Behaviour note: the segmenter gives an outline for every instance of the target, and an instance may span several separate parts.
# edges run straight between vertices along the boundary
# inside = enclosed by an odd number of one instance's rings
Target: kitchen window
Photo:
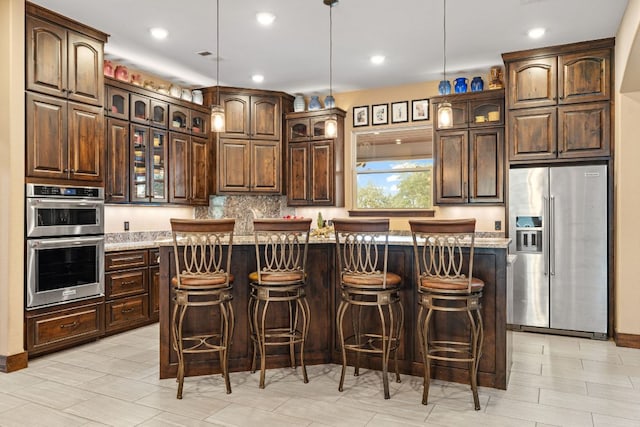
[[[353,206],[357,211],[384,210],[395,210],[399,211],[432,209],[432,180],[433,158],[432,127],[402,128],[401,129],[359,132],[354,132],[355,156],[353,187],[354,201]]]

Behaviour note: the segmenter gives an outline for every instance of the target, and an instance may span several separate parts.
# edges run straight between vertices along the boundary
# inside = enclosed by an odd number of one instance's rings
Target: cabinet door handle
[[[60,325],[60,328],[63,329],[70,328],[74,328],[78,326],[79,325],[78,321],[73,321],[72,323],[64,324]]]
[[[63,172],[68,173],[69,171],[69,169],[68,168],[64,168],[63,171]]]
[[[143,258],[139,256],[130,256],[126,257],[112,258],[112,263],[122,262],[135,261],[142,261]]]
[[[72,169],[71,168],[70,173],[74,174],[76,172],[74,171],[76,170]]]
[[[125,308],[127,309],[123,309],[122,308],[121,313],[124,314],[130,313],[134,311],[134,308]]]
[[[122,283],[121,281],[121,286],[126,286],[133,285],[137,283],[137,281],[123,281]]]

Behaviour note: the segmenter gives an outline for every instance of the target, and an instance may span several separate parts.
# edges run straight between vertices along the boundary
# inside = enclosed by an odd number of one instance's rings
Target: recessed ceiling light
[[[264,79],[264,76],[260,74],[256,74],[252,76],[252,78],[253,82],[258,83],[262,83]]]
[[[161,40],[165,39],[168,35],[168,31],[166,29],[159,27],[155,27],[150,29],[150,34],[156,39]]]
[[[378,65],[382,64],[385,60],[385,56],[381,55],[374,55],[370,57],[371,64],[372,63]]]
[[[540,38],[544,35],[546,31],[545,28],[539,27],[538,28],[534,28],[530,30],[529,29],[528,36],[531,38],[536,39]]]
[[[256,18],[259,23],[264,26],[270,26],[274,21],[276,17],[274,14],[267,12],[261,12],[256,14]]]

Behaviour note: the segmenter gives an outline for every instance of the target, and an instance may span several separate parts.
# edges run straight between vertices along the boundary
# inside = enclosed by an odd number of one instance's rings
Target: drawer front
[[[147,292],[148,290],[147,275],[147,269],[130,270],[129,271],[109,273],[105,275],[105,281],[106,297],[109,299],[135,295]]]
[[[120,299],[113,301],[107,302],[106,307],[106,331],[112,331],[118,329],[128,329],[140,323],[145,323],[149,318],[148,313],[148,293],[141,295]]]
[[[101,336],[103,331],[104,313],[103,305],[100,303],[52,313],[27,319],[29,324],[27,346],[30,353],[36,354],[40,350],[44,350],[48,347],[59,347],[55,344],[62,344],[67,341],[80,341]]]
[[[110,271],[127,269],[147,266],[148,260],[148,255],[147,250],[139,250],[137,251],[131,251],[107,253],[105,257],[105,271]]]

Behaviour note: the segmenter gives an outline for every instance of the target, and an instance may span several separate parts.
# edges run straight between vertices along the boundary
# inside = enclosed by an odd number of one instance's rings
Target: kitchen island
[[[482,304],[482,314],[485,330],[483,353],[479,368],[479,385],[506,390],[511,362],[511,340],[506,325],[507,301],[507,255],[509,238],[476,238],[474,263],[474,275],[485,282]],[[305,361],[308,365],[330,363],[342,364],[335,324],[335,315],[340,296],[338,274],[335,264],[335,242],[330,239],[314,239],[309,243],[308,262],[307,298],[311,308],[311,325],[305,351]],[[403,278],[401,296],[405,313],[403,334],[398,356],[401,373],[419,376],[424,372],[416,331],[417,327],[418,295],[416,288],[412,241],[410,235],[390,237],[389,254],[389,271],[394,271]],[[256,266],[255,249],[252,236],[234,236],[231,272],[235,277],[233,288],[233,305],[236,321],[229,358],[230,371],[248,371],[251,366],[251,346],[247,310],[249,291],[248,275]],[[160,378],[176,377],[177,357],[171,346],[170,325],[172,308],[170,279],[175,275],[173,248],[169,241],[160,244]],[[443,380],[468,383],[469,376],[466,364],[447,362],[434,362],[431,376]],[[218,362],[209,356],[186,358],[186,376],[220,373]],[[448,316],[446,321],[435,315],[435,333],[448,332],[459,339],[468,335],[465,317]],[[201,311],[185,319],[185,330],[195,332],[216,324],[217,311]],[[268,356],[267,368],[289,366],[288,350],[283,348],[281,352]],[[380,370],[380,359],[375,357],[361,357],[361,367]]]

